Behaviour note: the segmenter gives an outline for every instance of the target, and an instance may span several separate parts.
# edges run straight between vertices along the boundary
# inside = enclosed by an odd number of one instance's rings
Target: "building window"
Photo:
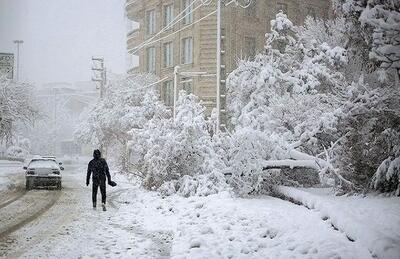
[[[184,11],[184,15],[183,24],[185,25],[189,24],[193,22],[193,0],[182,0],[182,7]]]
[[[169,81],[165,81],[163,84],[162,95],[162,99],[167,106],[172,106],[173,104],[174,99],[173,96],[173,81],[171,80]]]
[[[174,19],[173,4],[169,4],[164,6],[163,23],[164,27],[170,24],[173,20]]]
[[[285,3],[277,3],[276,9],[276,13],[279,13],[281,11],[285,14],[289,13],[288,12],[288,5]]]
[[[307,7],[306,8],[306,16],[309,16],[315,19],[316,17],[316,12],[314,7],[310,6],[309,6]]]
[[[147,35],[151,35],[155,33],[155,11],[153,10],[151,10],[146,12],[146,31]]]
[[[193,63],[193,38],[191,37],[186,38],[182,39],[182,63],[184,64],[188,64]]]
[[[245,37],[245,52],[249,58],[254,58],[256,54],[256,42],[255,38],[251,37]]]
[[[172,67],[173,65],[173,46],[172,42],[168,42],[163,45],[164,59],[163,61],[164,67]]]
[[[182,86],[182,89],[186,91],[187,94],[189,94],[193,93],[193,79],[188,77],[183,77],[181,82]]]
[[[151,73],[155,73],[156,56],[155,53],[155,47],[150,47],[146,49],[147,65],[147,72]]]
[[[256,7],[257,5],[255,0],[253,0],[252,2],[251,0],[250,6],[248,6],[245,10],[245,15],[249,17],[254,17],[255,19],[257,11]]]

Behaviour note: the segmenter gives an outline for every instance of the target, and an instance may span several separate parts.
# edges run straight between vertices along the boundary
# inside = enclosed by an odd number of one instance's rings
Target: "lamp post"
[[[221,84],[222,80],[221,75],[221,70],[224,66],[221,61],[221,54],[225,53],[222,49],[222,30],[221,26],[222,22],[222,0],[217,0],[217,53],[217,57],[216,62],[217,60],[216,83],[216,108],[217,112],[216,131],[218,132],[221,124],[220,120],[221,112]],[[228,6],[234,3],[238,6],[244,9],[248,8],[252,3],[253,0],[232,0],[224,4],[224,6]]]
[[[16,44],[17,44],[17,66],[16,81],[19,81],[19,77],[20,73],[19,71],[20,63],[19,59],[20,53],[20,45],[24,43],[24,41],[22,40],[16,40],[12,41]]]

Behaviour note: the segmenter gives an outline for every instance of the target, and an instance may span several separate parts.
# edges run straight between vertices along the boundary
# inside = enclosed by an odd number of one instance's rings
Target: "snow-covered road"
[[[147,191],[126,182],[125,178],[119,177],[115,178],[119,185],[115,188],[108,188],[108,212],[91,209],[90,188],[84,186],[85,172],[84,168],[75,166],[67,168],[63,176],[63,191],[36,190],[18,194],[4,206],[0,205],[0,257],[9,258],[235,258],[371,258],[368,249],[355,242],[350,241],[345,234],[334,230],[332,226],[307,209],[279,199],[268,197],[262,197],[255,199],[243,199],[233,198],[226,193],[204,197],[196,197],[186,198],[175,196],[163,198],[159,194]]]

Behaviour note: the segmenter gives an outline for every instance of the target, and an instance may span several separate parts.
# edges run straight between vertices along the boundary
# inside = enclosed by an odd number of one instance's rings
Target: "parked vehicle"
[[[40,158],[35,158],[31,160],[28,166],[22,168],[27,171],[25,172],[26,180],[26,189],[28,190],[32,189],[36,187],[54,187],[60,190],[62,187],[62,178],[61,171],[65,169],[59,164],[57,163],[55,159],[51,158]]]

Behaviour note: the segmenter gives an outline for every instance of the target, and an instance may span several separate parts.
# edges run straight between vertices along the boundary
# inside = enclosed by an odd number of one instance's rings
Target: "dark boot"
[[[105,203],[102,203],[102,207],[103,211],[106,211],[106,208]]]

